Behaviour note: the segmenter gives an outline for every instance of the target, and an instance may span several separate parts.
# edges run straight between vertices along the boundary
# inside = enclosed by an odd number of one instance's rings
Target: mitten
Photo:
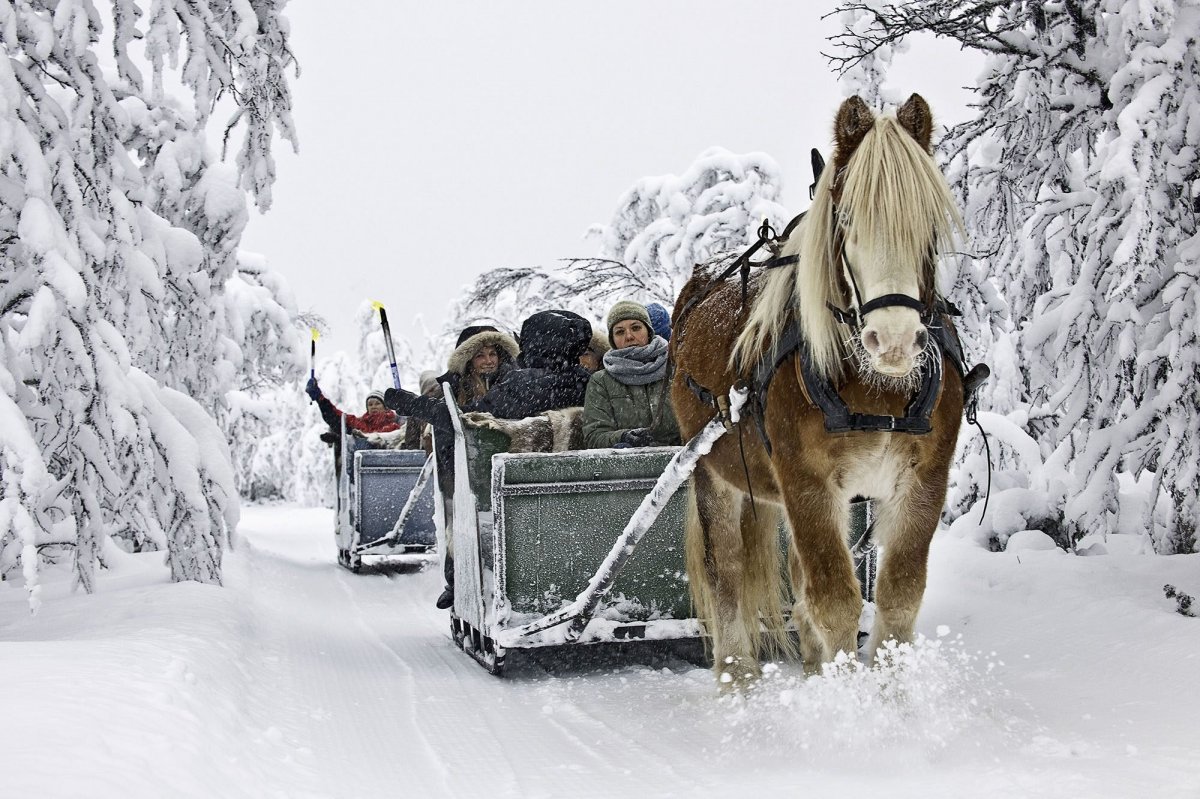
[[[412,401],[416,399],[416,395],[409,391],[403,389],[389,388],[384,392],[384,397],[383,402],[386,407],[396,412],[402,416],[407,416]]]
[[[653,436],[649,428],[635,428],[626,431],[622,436],[621,442],[631,447],[644,447],[653,445],[654,441]]]

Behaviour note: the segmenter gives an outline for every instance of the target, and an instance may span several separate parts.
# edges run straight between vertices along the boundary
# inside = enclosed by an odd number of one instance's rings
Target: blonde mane
[[[841,278],[839,239],[835,235],[833,189],[836,181],[841,180],[837,223],[844,231],[853,226],[860,239],[872,236],[883,244],[875,251],[888,253],[888,268],[916,272],[922,297],[929,297],[934,275],[928,260],[931,247],[934,265],[940,256],[953,251],[955,234],[962,231],[961,219],[947,185],[933,159],[893,117],[879,117],[850,157],[841,175],[826,168],[816,188],[812,206],[783,249],[783,255],[799,254],[799,262],[765,277],[744,329],[735,342],[729,363],[739,373],[752,368],[760,356],[778,342],[790,308],[794,308],[816,370],[830,379],[840,380],[849,351],[845,343],[847,334],[836,321],[825,303],[848,307]]]

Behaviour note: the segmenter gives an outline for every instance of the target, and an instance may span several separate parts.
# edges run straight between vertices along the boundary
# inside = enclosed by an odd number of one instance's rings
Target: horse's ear
[[[913,93],[908,99],[897,111],[897,121],[912,136],[925,152],[931,152],[932,116],[928,103],[918,94]]]
[[[854,96],[843,102],[837,113],[835,120],[835,140],[837,151],[836,157],[844,161],[858,146],[874,124],[874,114],[860,97]]]

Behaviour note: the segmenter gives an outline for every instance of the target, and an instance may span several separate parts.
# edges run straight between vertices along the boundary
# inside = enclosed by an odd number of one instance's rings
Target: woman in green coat
[[[603,357],[603,369],[594,373],[588,384],[584,403],[583,428],[587,448],[663,446],[680,444],[680,434],[670,401],[667,383],[667,341],[652,332],[648,314],[644,306],[631,301],[622,301],[615,304],[606,318],[611,348]]]

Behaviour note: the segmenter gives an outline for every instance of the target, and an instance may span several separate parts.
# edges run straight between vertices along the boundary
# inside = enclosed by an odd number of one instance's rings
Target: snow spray
[[[394,351],[394,347],[389,325],[383,304],[377,301],[372,301],[372,305],[379,313],[384,340],[389,360],[391,372],[393,379],[394,388],[401,390],[401,384],[395,355]]]

